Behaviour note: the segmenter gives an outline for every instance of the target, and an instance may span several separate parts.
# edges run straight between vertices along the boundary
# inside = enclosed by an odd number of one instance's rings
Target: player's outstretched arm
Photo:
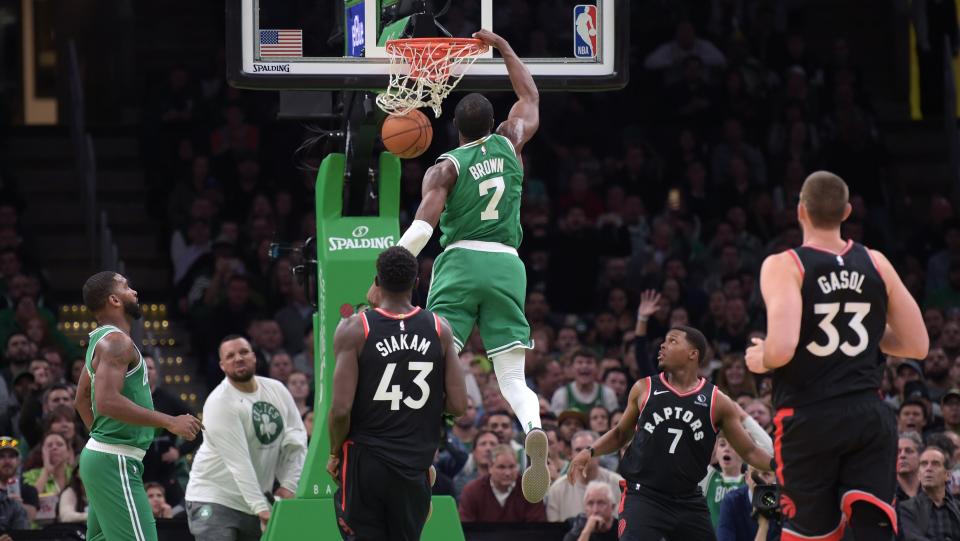
[[[888,297],[887,320],[885,332],[880,342],[880,348],[885,354],[914,359],[923,359],[927,356],[929,348],[929,337],[918,305],[887,258],[879,251],[869,250],[886,286]]]
[[[81,372],[76,392],[75,403],[75,407],[88,431],[92,428],[93,420],[93,416],[91,394],[91,382],[85,366]]]
[[[334,340],[335,366],[333,377],[333,390],[329,415],[330,456],[340,458],[342,454],[342,447],[350,428],[351,409],[355,397],[359,374],[358,360],[359,354],[364,338],[364,334],[359,315],[354,315],[340,323],[336,330]]]
[[[771,471],[772,455],[757,446],[741,424],[741,409],[726,394],[718,391],[715,396],[714,423],[723,433],[734,449],[745,462],[762,471]]]
[[[793,357],[799,341],[803,305],[801,291],[802,278],[798,266],[787,251],[767,257],[761,268],[760,284],[767,314],[767,333],[762,345],[762,367],[768,371],[788,364]]]
[[[444,408],[445,412],[456,417],[464,415],[468,406],[465,377],[453,339],[452,331],[446,319],[436,315],[441,324],[441,331],[440,335],[445,361],[445,391],[446,399]]]
[[[133,342],[129,337],[121,333],[110,333],[97,344],[96,355],[97,365],[95,369],[94,386],[97,410],[101,414],[127,424],[164,428],[169,431],[188,440],[193,440],[201,429],[201,422],[191,415],[182,415],[175,417],[150,409],[141,407],[121,394],[128,368],[129,360],[137,355]]]
[[[474,33],[474,37],[499,50],[506,66],[511,83],[518,100],[512,107],[507,120],[498,127],[497,132],[506,137],[512,142],[517,153],[521,152],[523,147],[533,136],[539,128],[539,92],[529,71],[506,40],[500,36],[488,30],[481,30]]]
[[[595,456],[603,455],[617,451],[625,446],[633,438],[640,413],[640,401],[645,402],[648,397],[649,389],[649,376],[636,382],[630,391],[625,411],[619,423],[595,441],[593,447]],[[586,467],[592,457],[590,451],[586,449],[576,455],[571,461],[568,471],[568,480],[572,485],[578,477],[585,480]]]

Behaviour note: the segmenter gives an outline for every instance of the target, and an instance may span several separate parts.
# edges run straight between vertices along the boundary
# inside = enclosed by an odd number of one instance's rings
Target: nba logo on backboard
[[[574,8],[573,20],[574,18],[574,56],[577,58],[596,58],[597,54],[597,38],[598,34],[597,23],[597,5],[576,5]]]
[[[365,15],[364,2],[346,8],[346,17],[348,32],[346,39],[347,49],[346,56],[353,57],[363,57],[365,52]]]

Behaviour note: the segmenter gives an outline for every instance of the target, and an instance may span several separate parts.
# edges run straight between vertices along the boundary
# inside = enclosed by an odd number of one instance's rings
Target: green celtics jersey
[[[121,444],[146,450],[151,445],[156,432],[156,428],[128,424],[97,413],[95,394],[95,373],[93,369],[93,356],[98,342],[105,336],[113,332],[124,332],[116,327],[109,325],[104,325],[90,332],[90,339],[86,354],[85,365],[91,380],[91,397],[94,419],[90,436],[98,442],[110,444]],[[139,406],[149,409],[154,409],[145,362],[137,349],[137,365],[127,371],[121,394]]]
[[[726,494],[744,485],[745,483],[743,474],[732,478],[723,475],[721,470],[711,467],[709,472],[702,485],[712,522],[715,528],[718,524],[720,516],[720,506]]]
[[[522,239],[522,229],[520,223],[520,211],[523,174],[523,169],[512,144],[507,138],[498,134],[492,134],[441,155],[438,160],[451,160],[458,172],[457,182],[447,199],[445,208],[440,218],[441,246],[445,248],[454,242],[471,240],[500,243],[518,249]]]

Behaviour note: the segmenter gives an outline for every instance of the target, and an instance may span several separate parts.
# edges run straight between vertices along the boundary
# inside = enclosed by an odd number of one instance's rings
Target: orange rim
[[[487,51],[490,47],[477,38],[409,38],[388,40],[385,47],[388,54],[405,57],[409,60],[415,59],[414,51],[430,48],[434,49],[431,56],[436,58],[447,56],[454,58],[462,58],[476,56]]]

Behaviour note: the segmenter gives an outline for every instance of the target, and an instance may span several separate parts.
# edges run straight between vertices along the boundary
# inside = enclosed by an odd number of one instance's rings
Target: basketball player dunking
[[[620,463],[619,473],[624,477],[620,507],[619,537],[621,541],[643,541],[665,539],[669,541],[716,540],[707,505],[699,485],[712,456],[717,434],[720,430],[744,461],[761,470],[771,471],[771,456],[756,445],[741,424],[741,411],[733,401],[712,384],[699,376],[699,365],[707,347],[707,342],[701,331],[679,325],[670,330],[661,346],[658,358],[663,373],[637,381],[630,392],[625,413],[618,424],[595,442],[594,446],[579,452],[571,462],[567,477],[571,483],[579,476],[585,476],[585,469],[592,456],[615,452],[630,442],[630,447]]]
[[[419,541],[429,510],[431,491],[428,473],[441,437],[441,421],[444,411],[455,416],[463,415],[468,407],[464,379],[448,324],[437,315],[411,305],[412,291],[416,284],[418,265],[416,258],[403,247],[392,247],[381,253],[377,261],[377,283],[384,297],[378,308],[352,316],[338,326],[334,340],[336,361],[329,424],[331,450],[327,470],[341,485],[336,502],[340,528],[346,538]]]
[[[522,238],[520,214],[523,173],[520,153],[539,127],[539,94],[532,76],[505,39],[487,30],[481,30],[473,36],[499,50],[518,98],[505,121],[494,130],[494,112],[491,103],[481,94],[468,94],[457,105],[454,122],[461,146],[441,155],[436,164],[426,171],[422,185],[422,200],[413,222],[397,243],[417,255],[429,241],[438,223],[442,233],[440,243],[445,250],[436,260],[427,304],[428,308],[449,320],[458,351],[464,345],[475,325],[492,360],[501,392],[517,416],[526,435],[525,451],[531,463],[523,474],[520,486],[527,501],[540,502],[551,484],[547,463],[548,439],[541,426],[539,401],[535,393],[527,387],[524,374],[525,350],[531,348],[530,329],[524,313],[526,290],[526,268],[516,253]],[[371,304],[377,306],[377,292],[374,286],[367,297]]]
[[[879,396],[883,362],[879,352],[918,360],[926,357],[929,341],[919,308],[888,260],[879,252],[841,238],[840,225],[851,214],[847,185],[836,175],[821,170],[810,175],[802,186],[797,216],[803,231],[803,246],[767,257],[762,267],[760,283],[767,313],[767,336],[747,349],[747,366],[756,374],[773,370],[773,401],[777,411],[775,419],[775,470],[782,489],[781,504],[784,520],[782,540],[840,540],[848,524],[858,541],[892,540],[897,525],[894,507],[897,437],[895,417]]]

